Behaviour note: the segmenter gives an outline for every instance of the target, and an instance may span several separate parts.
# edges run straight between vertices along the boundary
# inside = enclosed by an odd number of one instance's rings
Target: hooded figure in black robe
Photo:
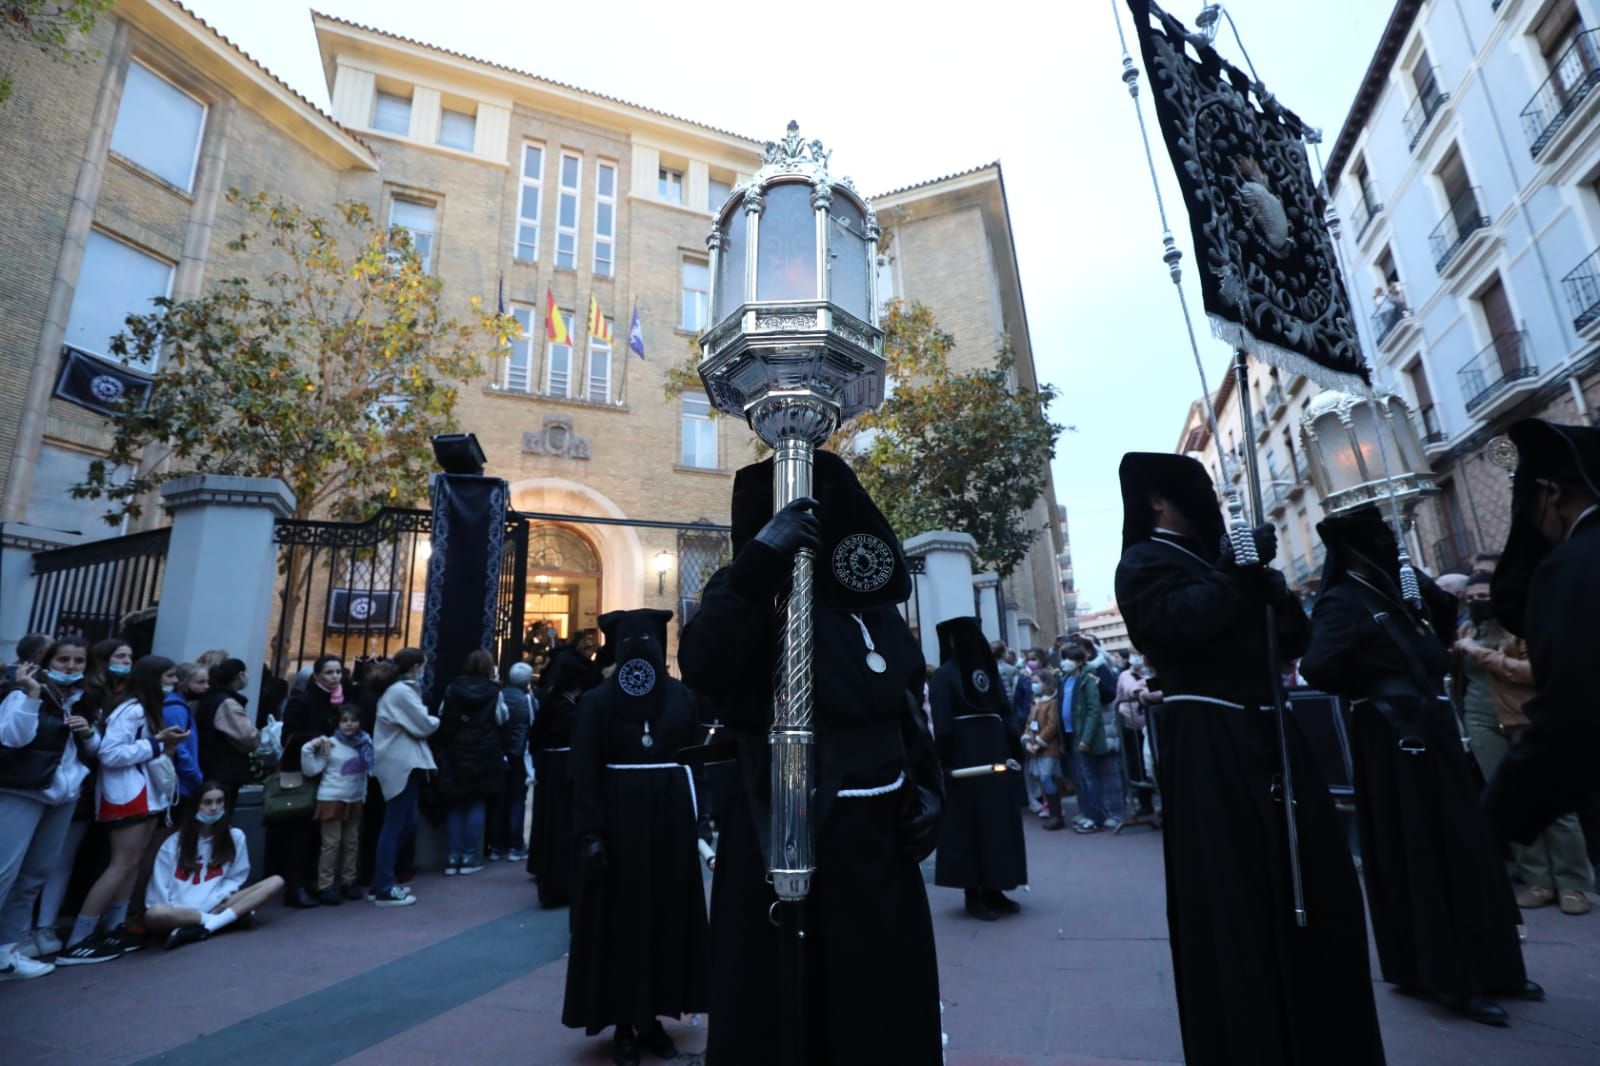
[[[642,609],[626,612],[615,620],[615,669],[610,678],[583,697],[572,745],[575,826],[579,855],[578,888],[573,900],[572,937],[562,1021],[591,1035],[616,1025],[614,1058],[617,1063],[638,1062],[639,1043],[662,1059],[677,1054],[659,1019],[707,1010],[707,959],[705,894],[697,848],[697,804],[689,770],[677,761],[679,750],[697,743],[698,718],[693,697],[682,683],[668,676],[665,663],[666,625],[672,612]]]
[[[571,644],[557,649],[544,673],[545,686],[538,694],[539,710],[529,730],[529,744],[535,777],[527,872],[538,879],[538,895],[542,907],[564,906],[572,896],[576,845],[573,829],[573,788],[570,771],[570,751],[580,697],[599,681],[591,665]]]
[[[740,762],[741,786],[726,797],[712,893],[712,993],[707,1052],[708,1066],[751,1066],[779,1062],[779,933],[768,917],[775,895],[765,876],[769,813],[769,729],[780,625],[776,604],[789,585],[793,555],[802,542],[817,547],[814,626],[815,790],[811,813],[817,867],[807,902],[808,1052],[812,1061],[837,1066],[938,1066],[942,1059],[937,967],[930,913],[919,864],[934,848],[942,790],[941,776],[921,708],[925,669],[920,649],[895,605],[910,597],[911,579],[894,532],[842,459],[820,450],[815,457],[815,498],[773,514],[772,461],[746,466],[735,478],[732,513],[734,561],[709,580],[698,612],[682,633],[678,659],[687,683],[717,703]]]
[[[1536,693],[1522,708],[1531,723],[1507,755],[1489,786],[1484,803],[1496,831],[1505,838],[1528,844],[1556,818],[1585,804],[1600,788],[1600,707],[1593,674],[1595,612],[1600,598],[1600,430],[1527,419],[1508,431],[1520,454],[1514,480],[1512,528],[1491,586],[1497,619],[1528,643]]]
[[[1537,987],[1527,984],[1516,928],[1520,921],[1511,886],[1483,815],[1453,708],[1443,692],[1456,616],[1456,601],[1424,575],[1417,575],[1424,606],[1420,611],[1402,598],[1397,540],[1375,506],[1320,522],[1317,530],[1328,551],[1320,594],[1314,609],[1311,640],[1299,667],[1308,682],[1349,701],[1357,817],[1368,902],[1383,977],[1405,992],[1433,996],[1469,1017],[1489,1024],[1506,1025],[1507,1013],[1484,996],[1498,994],[1536,997]]]
[[[1021,811],[1011,773],[959,779],[948,777],[953,769],[1022,759],[1021,744],[1008,701],[1003,693],[991,646],[976,617],[957,617],[937,624],[942,662],[928,686],[936,748],[945,774],[945,802],[936,857],[934,884],[964,889],[967,913],[986,921],[1020,911],[1020,905],[1002,893],[1028,881]]]
[[[1277,570],[1238,566],[1226,540],[1215,488],[1201,463],[1182,455],[1130,453],[1119,469],[1125,510],[1123,548],[1114,588],[1132,640],[1159,674],[1165,696],[1158,743],[1169,932],[1185,1057],[1191,1063],[1267,1066],[1316,1063],[1367,1066],[1384,1062],[1367,957],[1365,923],[1354,868],[1325,783],[1292,715],[1285,723],[1294,789],[1307,926],[1295,924],[1284,808],[1275,793],[1280,761],[1271,679],[1280,664],[1268,661],[1266,608],[1276,608],[1278,655],[1287,662],[1303,648],[1306,621]],[[1257,530],[1257,545],[1268,562],[1275,545],[1267,530]]]

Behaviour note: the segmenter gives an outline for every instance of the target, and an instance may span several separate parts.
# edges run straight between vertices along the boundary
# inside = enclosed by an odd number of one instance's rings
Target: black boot
[[[983,895],[985,901],[991,909],[1001,915],[1013,915],[1020,912],[1021,907],[1018,902],[1007,897],[999,890],[984,890]]]
[[[1450,1004],[1452,1010],[1461,1015],[1479,1023],[1500,1027],[1509,1026],[1509,1016],[1503,1008],[1484,997],[1475,995],[1459,999]]]
[[[312,908],[320,906],[320,899],[308,892],[302,885],[290,893],[286,893],[285,904],[290,907],[303,909]]]
[[[1061,811],[1061,795],[1057,794],[1047,794],[1044,798],[1048,816],[1040,823],[1043,829],[1051,831],[1061,830],[1065,825]]]
[[[968,914],[981,921],[996,921],[999,916],[987,903],[981,890],[965,890],[965,909]]]
[[[657,1058],[665,1060],[677,1059],[678,1050],[659,1019],[655,1019],[650,1026],[639,1030],[639,1041],[643,1048]]]
[[[612,1057],[615,1066],[640,1066],[639,1045],[631,1026],[617,1024],[615,1028]]]

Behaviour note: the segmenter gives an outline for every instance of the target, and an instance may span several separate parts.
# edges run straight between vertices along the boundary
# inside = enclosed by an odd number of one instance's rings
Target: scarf
[[[334,734],[334,739],[356,749],[358,754],[345,762],[340,769],[341,776],[355,776],[370,773],[374,766],[374,746],[370,737],[364,730],[352,737],[339,733]]]

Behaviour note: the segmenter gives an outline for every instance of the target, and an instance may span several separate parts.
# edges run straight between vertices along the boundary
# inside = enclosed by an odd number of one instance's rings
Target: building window
[[[612,354],[611,345],[590,337],[588,355],[588,383],[586,397],[590,402],[608,404],[611,399],[611,376]]]
[[[503,386],[506,390],[526,393],[531,391],[533,366],[535,311],[529,307],[512,305],[511,314],[518,324],[518,334],[511,341],[505,368]]]
[[[682,443],[681,466],[702,469],[718,469],[716,428],[708,398],[702,393],[684,393],[681,398]]]
[[[171,184],[187,192],[192,188],[206,112],[204,105],[137,61],[129,63],[110,146],[111,150]]]
[[[32,491],[28,498],[24,521],[30,524],[52,529],[83,532],[93,539],[121,535],[126,524],[125,519],[115,525],[106,524],[103,517],[108,508],[105,500],[73,499],[71,488],[87,479],[90,465],[98,456],[57,446],[48,442],[42,442],[34,470]],[[124,467],[112,472],[111,480],[116,483],[126,482],[131,471]]]
[[[724,205],[731,193],[732,187],[730,183],[716,179],[708,179],[708,197],[707,210],[714,214]]]
[[[546,381],[545,393],[553,396],[570,397],[572,350],[571,345],[552,342],[548,345]]]
[[[110,355],[110,339],[124,331],[127,317],[155,312],[152,300],[170,295],[173,272],[173,265],[142,252],[97,230],[90,231],[85,247],[83,261],[67,323],[65,343],[99,355]],[[141,370],[154,371],[156,361],[153,356],[147,360],[130,359],[130,364]]]
[[[412,104],[411,97],[377,91],[375,95],[373,114],[371,124],[373,129],[403,136],[409,135]]]
[[[399,227],[408,231],[415,251],[420,260],[423,272],[430,271],[432,244],[434,238],[436,207],[431,204],[396,197],[392,200],[389,221],[390,227]]]
[[[438,141],[439,145],[469,152],[473,150],[475,141],[475,114],[444,108],[442,112]]]
[[[658,197],[668,203],[680,204],[684,203],[683,190],[683,171],[665,168],[661,168],[658,172]]]
[[[601,161],[596,164],[596,195],[593,273],[596,277],[614,277],[615,268],[616,204],[617,166],[613,163]]]
[[[536,262],[538,257],[540,213],[542,194],[542,173],[544,150],[542,146],[533,144],[524,144],[523,151],[514,258],[520,261]]]
[[[709,291],[709,266],[706,260],[689,257],[683,257],[681,264],[682,290],[681,299],[680,329],[695,332],[704,329],[707,323]]]
[[[579,186],[581,171],[581,156],[564,152],[560,161],[560,174],[556,260],[555,265],[558,269],[576,269],[578,244]]]

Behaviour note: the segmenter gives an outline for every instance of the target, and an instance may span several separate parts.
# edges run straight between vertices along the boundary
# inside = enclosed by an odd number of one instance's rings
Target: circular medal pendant
[[[642,736],[641,741],[642,746],[647,749],[653,747],[654,742],[652,737],[647,733]]]
[[[866,663],[872,672],[881,674],[885,672],[887,668],[887,664],[883,656],[875,651],[869,651],[866,656]]]

